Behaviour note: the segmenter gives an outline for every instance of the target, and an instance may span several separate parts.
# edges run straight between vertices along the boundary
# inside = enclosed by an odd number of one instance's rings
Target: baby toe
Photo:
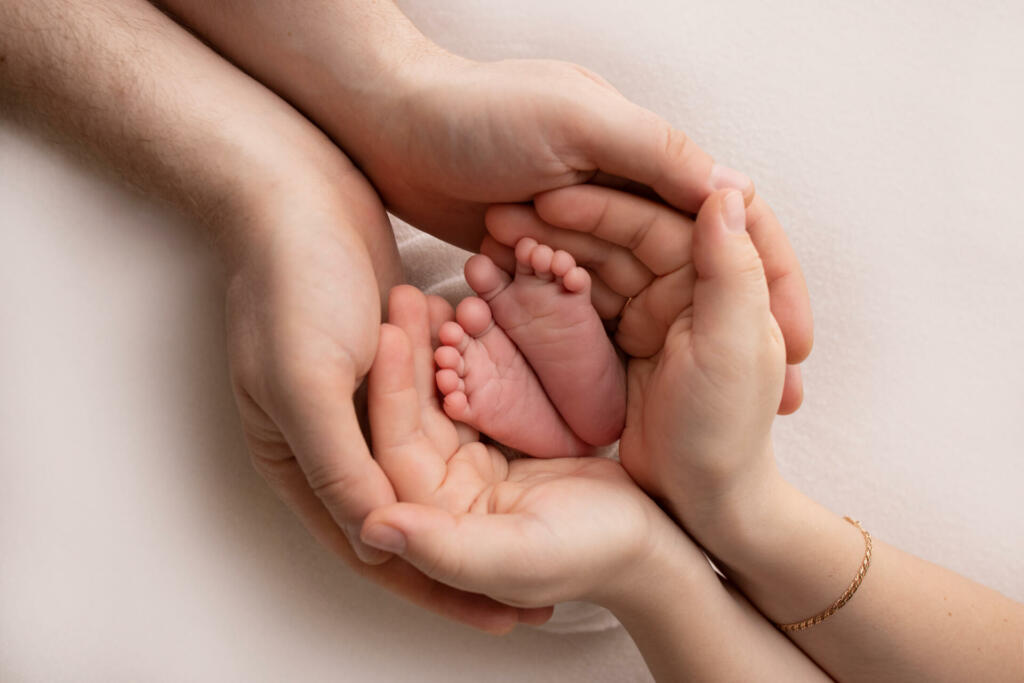
[[[484,254],[476,254],[467,261],[464,268],[464,274],[467,282],[473,290],[485,300],[490,301],[509,285],[511,279],[507,273],[495,264],[493,260]]]
[[[437,366],[442,369],[447,369],[454,370],[460,377],[464,375],[464,362],[461,353],[454,346],[441,346],[436,349],[434,356]]]
[[[493,319],[490,308],[485,301],[477,297],[468,297],[460,302],[456,309],[456,320],[470,337],[476,338],[487,332],[493,324]],[[460,346],[459,351],[465,351]]]
[[[443,404],[444,411],[451,419],[462,422],[466,422],[471,419],[471,411],[469,405],[468,399],[464,391],[456,390],[446,395]]]
[[[563,250],[558,250],[553,253],[551,265],[551,272],[557,277],[563,277],[571,270],[576,267],[576,263],[571,254]]]
[[[530,264],[536,277],[549,280],[553,278],[551,271],[553,256],[554,252],[548,245],[538,245],[532,252],[530,256]]]
[[[563,277],[563,285],[567,291],[575,293],[585,293],[589,294],[591,283],[591,277],[586,269],[577,266],[568,271]]]
[[[438,331],[438,338],[441,344],[446,346],[453,347],[459,352],[463,351],[468,343],[468,337],[461,325],[456,322],[449,321],[442,324]]]
[[[531,263],[531,254],[538,245],[537,241],[528,237],[524,237],[517,242],[514,250],[516,261],[516,272],[528,275],[533,273],[533,269]]]
[[[435,373],[435,378],[438,389],[446,396],[458,391],[464,391],[464,383],[458,375],[455,370],[449,369],[441,369]]]

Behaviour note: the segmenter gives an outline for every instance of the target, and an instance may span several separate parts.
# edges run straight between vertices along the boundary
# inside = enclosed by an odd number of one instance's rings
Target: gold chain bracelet
[[[842,595],[830,606],[824,611],[810,618],[797,622],[775,625],[784,632],[800,631],[820,623],[827,619],[836,613],[849,601],[860,586],[870,566],[872,554],[872,542],[871,535],[861,526],[860,522],[845,516],[845,520],[856,527],[864,537],[865,543],[865,554],[858,571],[850,585]]]

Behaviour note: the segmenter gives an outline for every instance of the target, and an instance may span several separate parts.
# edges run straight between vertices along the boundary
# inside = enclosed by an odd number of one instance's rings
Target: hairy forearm
[[[874,539],[871,565],[859,589],[842,609],[825,621],[806,630],[791,632],[792,639],[835,679],[846,681],[969,680],[1003,681],[1018,680],[1024,668],[1021,647],[1024,637],[1024,608],[996,592]],[[865,553],[865,540],[856,528],[778,479],[767,481],[763,492],[720,512],[715,522],[693,531],[722,564],[726,572],[765,615],[780,623],[797,622],[823,611],[844,592],[855,575]]]
[[[330,131],[348,152],[358,155],[363,144],[371,144],[366,128],[381,128],[381,117],[400,99],[406,83],[414,78],[414,72],[425,58],[448,56],[446,52],[423,36],[391,0],[347,0],[343,2],[289,2],[285,0],[232,0],[212,3],[204,0],[154,0],[213,44],[224,54]]]
[[[310,194],[312,185],[341,188],[336,199],[374,203],[372,191],[343,155],[319,131],[274,94],[224,60],[144,0],[88,0],[6,0],[0,4],[0,102],[4,114],[43,132],[71,149],[99,161],[142,191],[171,201],[214,231],[217,242],[236,250],[245,240],[231,233],[255,229],[270,201],[283,205],[290,194]],[[383,220],[373,225],[353,225],[382,271],[394,270],[391,240]]]

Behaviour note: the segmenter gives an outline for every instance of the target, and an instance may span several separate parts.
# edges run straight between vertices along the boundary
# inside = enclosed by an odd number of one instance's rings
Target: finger
[[[428,440],[431,452],[447,454],[454,452],[458,445],[458,437],[452,422],[444,413],[438,395],[435,378],[434,345],[431,333],[430,306],[428,298],[417,288],[405,284],[392,289],[389,298],[389,319],[404,330],[411,345],[414,368],[414,383],[421,415],[421,429]],[[416,491],[405,489],[399,491],[399,497],[406,500],[417,499],[409,497],[422,495],[429,480],[424,480]],[[415,454],[409,452],[408,457],[415,458]],[[390,478],[392,472],[387,471]]]
[[[538,195],[534,202],[539,219],[555,227],[588,234],[628,250],[655,275],[664,275],[691,261],[693,220],[664,204],[630,194],[592,185],[578,185]]]
[[[761,260],[745,227],[745,214],[741,195],[733,190],[714,194],[698,214],[694,250],[694,262],[698,278],[694,286],[694,334],[707,340],[707,348],[715,349],[720,357],[761,358],[761,348],[770,340],[770,334],[775,328],[770,312],[767,284]]]
[[[713,159],[685,134],[673,128],[659,116],[609,92],[598,106],[590,105],[580,119],[570,119],[575,128],[567,133],[570,139],[579,140],[580,150],[589,163],[581,165],[580,170],[598,170],[611,175],[623,177],[650,187],[667,202],[678,209],[695,213],[712,192],[723,189],[735,189],[741,191],[747,204],[754,197],[754,189],[751,180],[741,173],[725,166],[714,163]]]
[[[770,292],[771,308],[786,341],[787,359],[790,364],[802,362],[810,353],[813,343],[813,320],[806,283],[797,257],[778,220],[762,197],[756,197],[747,209],[747,230],[761,257]]]
[[[693,221],[670,208],[641,198],[601,187],[580,185],[544,193],[535,198],[535,207],[541,221],[554,227],[579,231],[630,249],[653,272],[659,275],[679,267],[691,259]],[[798,260],[777,218],[761,197],[755,197],[747,209],[747,230],[761,257],[769,285],[772,311],[786,340],[789,363],[799,363],[807,357],[813,343],[813,322],[806,285]]]
[[[802,382],[801,369],[799,365],[787,365],[783,392],[778,411],[778,414],[783,415],[791,414],[797,411],[802,403],[803,399],[803,386]]]
[[[588,268],[587,270],[591,276],[591,302],[600,317],[605,320],[611,320],[619,316],[627,299],[612,289],[598,276]]]
[[[303,472],[293,457],[267,454],[256,459],[257,469],[275,493],[298,517],[318,542],[333,552],[359,574],[409,601],[433,612],[484,631],[497,634],[508,633],[518,622],[534,624],[543,617],[543,610],[522,610],[504,605],[482,595],[464,592],[434,581],[406,562],[389,554],[366,546],[371,551],[383,558],[392,558],[384,564],[369,566],[359,560],[348,540],[322,502],[309,487]],[[351,538],[362,547],[357,533]]]
[[[494,514],[464,514],[456,515],[437,507],[405,503],[380,508],[367,518],[360,538],[370,546],[397,554],[432,578],[460,589],[485,594],[511,590],[521,582],[524,574],[516,560],[516,549],[524,545],[522,518],[516,515]],[[529,596],[517,595],[525,605],[529,603]]]
[[[412,344],[405,330],[391,324],[382,324],[377,352],[369,377],[369,414],[375,454],[378,463],[390,480],[401,500],[425,500],[444,480],[447,467],[444,457],[434,446],[424,429]]]
[[[660,202],[664,201],[653,189],[648,186],[619,176],[615,176],[599,171],[594,174],[588,182],[591,184],[611,188]]]
[[[386,558],[359,542],[359,530],[366,515],[378,506],[394,502],[395,494],[390,482],[371,455],[360,427],[352,397],[351,380],[342,379],[353,375],[339,368],[318,367],[315,372],[292,372],[284,378],[281,393],[288,398],[280,404],[274,414],[274,420],[281,428],[282,436],[307,477],[305,486],[312,489],[335,521],[352,541],[354,549],[365,562],[381,562]],[[266,451],[265,445],[249,436],[250,449],[254,454]]]
[[[657,353],[663,346],[669,329],[676,321],[685,309],[691,306],[696,273],[691,263],[657,279],[624,307],[615,338],[616,342],[625,353],[636,358],[648,358]]]
[[[428,298],[428,307],[431,343],[431,348],[436,349],[440,344],[438,336],[440,327],[446,322],[450,321],[454,321],[455,317],[454,309],[448,301],[441,297],[436,295],[430,295]]]
[[[435,400],[433,350],[431,342],[429,311],[427,297],[418,289],[409,285],[401,285],[392,288],[389,295],[388,312],[389,322],[401,328],[406,334],[411,345],[414,367],[415,387],[421,407],[426,408]]]
[[[631,296],[642,290],[653,278],[652,273],[627,249],[578,231],[559,229],[541,220],[532,206],[507,204],[491,206],[486,215],[487,232],[499,243],[512,247],[524,237],[529,237],[556,250],[560,249],[571,253],[578,264],[594,272],[614,291],[625,296]]]

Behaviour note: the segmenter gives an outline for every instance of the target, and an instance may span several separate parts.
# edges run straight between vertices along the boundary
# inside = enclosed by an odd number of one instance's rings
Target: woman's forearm
[[[1024,638],[1024,607],[996,592],[873,538],[870,567],[850,601],[831,617],[813,627],[789,633],[792,640],[832,676],[842,681],[961,681],[965,680],[1018,681],[1024,670],[1021,645]],[[762,492],[724,507],[701,528],[692,530],[755,605],[768,617],[780,623],[798,622],[824,611],[849,587],[865,555],[865,539],[857,528],[776,478],[766,482]]]
[[[719,579],[687,539],[677,533],[675,542],[664,545],[658,559],[649,563],[654,569],[631,582],[633,587],[604,601],[630,633],[657,681],[821,681],[829,679],[814,663],[760,615],[736,589]]]

